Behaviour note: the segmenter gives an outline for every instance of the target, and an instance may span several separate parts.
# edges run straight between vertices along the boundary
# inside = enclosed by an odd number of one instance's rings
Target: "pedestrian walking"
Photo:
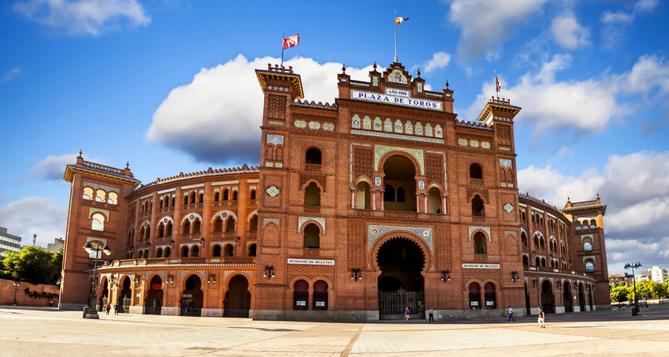
[[[409,320],[410,315],[411,311],[407,305],[404,310],[404,320],[407,321]]]
[[[109,303],[105,306],[106,314],[107,315],[109,315],[109,313],[111,309],[111,304]]]
[[[119,310],[119,306],[120,305],[116,304],[114,306],[114,315],[118,315]]]
[[[511,306],[508,306],[508,321],[516,321],[514,316],[514,312]]]
[[[432,308],[431,308],[429,309],[428,310],[428,314],[429,322],[434,322],[434,312]]]
[[[545,328],[545,316],[544,312],[542,308],[539,308],[538,323],[540,328]]]

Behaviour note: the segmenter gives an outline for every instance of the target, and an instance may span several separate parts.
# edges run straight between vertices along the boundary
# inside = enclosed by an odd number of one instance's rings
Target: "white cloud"
[[[426,73],[430,73],[436,70],[441,69],[447,67],[450,61],[450,54],[443,51],[440,51],[433,54],[432,58],[426,62],[423,66]]]
[[[551,25],[551,31],[556,42],[562,47],[568,49],[573,49],[590,44],[589,43],[589,39],[590,31],[586,28],[580,25],[577,20],[573,15],[562,15],[554,18]]]
[[[15,11],[27,18],[54,29],[63,30],[67,33],[96,36],[105,30],[123,27],[131,27],[147,26],[150,22],[150,18],[138,0],[28,0],[15,3],[13,7]]]
[[[515,26],[523,22],[532,14],[541,9],[546,0],[517,0],[513,1],[495,0],[455,0],[451,3],[449,17],[450,21],[460,28],[461,32],[458,48],[458,55],[467,60],[475,58],[490,52],[498,44],[505,40],[508,35],[512,33]]]
[[[621,87],[621,90],[646,93],[658,88],[662,94],[669,93],[669,63],[655,56],[642,56],[634,65],[627,77],[626,85]]]
[[[625,31],[625,27],[633,22],[638,15],[652,12],[660,2],[657,0],[639,0],[634,3],[633,7],[629,6],[626,10],[620,11],[612,11],[608,10],[602,13],[600,20],[603,25],[601,32],[602,32],[603,45],[606,48],[611,48],[615,47],[620,43]]]
[[[10,82],[23,73],[22,69],[18,67],[13,67],[6,72],[1,76],[0,77],[0,84],[5,84]]]
[[[34,165],[31,171],[31,176],[38,178],[52,180],[62,180],[64,172],[65,166],[76,162],[77,154],[63,154],[65,155],[56,156],[50,155],[45,158]]]
[[[640,0],[635,3],[634,10],[637,12],[649,12],[655,9],[659,3],[659,0]]]
[[[630,23],[633,19],[633,15],[628,13],[620,12],[615,12],[607,11],[602,14],[601,18],[601,22],[605,24],[623,24]]]
[[[613,155],[609,157],[601,175],[590,169],[577,176],[564,175],[552,167],[548,166],[542,168],[531,166],[518,172],[518,181],[521,192],[529,191],[534,196],[545,198],[550,203],[562,208],[568,194],[575,201],[592,199],[596,192],[600,192],[603,202],[608,205],[605,221],[607,240],[607,252],[610,258],[609,267],[616,268],[624,260],[640,260],[645,264],[657,264],[669,257],[669,227],[666,223],[669,219],[669,152],[654,153],[642,151],[624,155]]]
[[[163,101],[155,112],[147,136],[149,140],[177,148],[191,154],[198,160],[223,163],[244,160],[256,163],[259,157],[260,126],[262,119],[262,109],[263,98],[254,70],[267,68],[267,63],[279,63],[277,58],[266,57],[249,60],[242,55],[238,56],[224,64],[200,70],[189,83],[173,89]],[[292,66],[301,77],[306,98],[310,100],[333,102],[337,94],[336,75],[341,72],[342,64],[333,62],[319,63],[309,58],[298,57],[285,62],[284,66]],[[360,69],[347,67],[347,73],[354,78],[366,79],[372,66]]]
[[[37,244],[43,246],[52,242],[55,237],[64,237],[66,222],[67,212],[65,208],[60,206],[50,199],[42,197],[28,197],[8,204],[0,208],[0,226],[6,227],[9,233],[23,237],[22,244],[31,246],[33,234],[37,234]]]

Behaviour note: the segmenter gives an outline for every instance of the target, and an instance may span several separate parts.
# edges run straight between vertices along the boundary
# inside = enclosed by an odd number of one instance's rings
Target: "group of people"
[[[545,314],[542,308],[539,308],[538,319],[537,321],[540,328],[545,328]],[[509,304],[507,312],[507,321],[511,322],[511,321],[515,322],[516,321],[513,308]],[[411,309],[407,306],[404,308],[403,315],[404,321],[409,321],[411,313]],[[430,307],[427,312],[429,322],[434,322],[434,310]]]
[[[110,315],[109,314],[112,308],[110,303],[108,303],[105,305],[105,309],[106,315]],[[119,306],[120,305],[116,304],[114,306],[114,315],[118,315],[119,311]]]

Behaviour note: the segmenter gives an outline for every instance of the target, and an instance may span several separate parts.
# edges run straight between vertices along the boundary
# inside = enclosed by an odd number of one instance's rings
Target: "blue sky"
[[[575,199],[589,199],[598,191],[607,203],[610,270],[614,270],[626,259],[638,259],[647,264],[669,264],[669,173],[669,116],[666,105],[669,94],[668,3],[656,0],[584,1],[398,1],[282,2],[281,6],[259,1],[240,2],[159,0],[55,1],[5,1],[0,6],[0,113],[5,133],[0,165],[7,169],[0,179],[0,224],[27,238],[37,232],[41,244],[63,235],[69,187],[61,178],[63,166],[82,148],[86,157],[119,167],[129,160],[136,176],[145,181],[189,171],[255,161],[258,137],[259,92],[252,70],[279,56],[281,34],[301,33],[302,44],[286,52],[286,58],[304,78],[307,99],[332,100],[336,89],[335,74],[344,62],[360,80],[374,60],[382,67],[392,62],[394,11],[411,19],[399,27],[399,60],[414,72],[419,68],[432,89],[440,90],[447,79],[454,90],[459,119],[474,119],[484,99],[493,93],[494,70],[502,80],[502,94],[524,109],[515,122],[520,188],[562,206],[568,194]]]

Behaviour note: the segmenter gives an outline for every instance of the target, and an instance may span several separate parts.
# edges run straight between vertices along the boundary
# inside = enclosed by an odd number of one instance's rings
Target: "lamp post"
[[[95,253],[93,261],[94,265],[94,269],[92,283],[92,290],[90,294],[90,298],[88,306],[84,308],[83,318],[99,319],[95,305],[97,298],[97,265],[100,258],[100,251],[106,255],[110,255],[111,251],[109,247],[104,243],[100,241],[90,241],[85,244],[84,248],[89,255]]]
[[[20,280],[16,280],[11,283],[14,285],[14,291],[13,306],[17,306],[17,294],[18,288],[20,285]]]
[[[626,263],[624,267],[625,270],[632,269],[633,284],[634,298],[634,307],[632,310],[632,315],[636,317],[639,313],[638,298],[636,290],[635,269],[636,269],[642,266],[640,262],[635,262],[637,263]]]

